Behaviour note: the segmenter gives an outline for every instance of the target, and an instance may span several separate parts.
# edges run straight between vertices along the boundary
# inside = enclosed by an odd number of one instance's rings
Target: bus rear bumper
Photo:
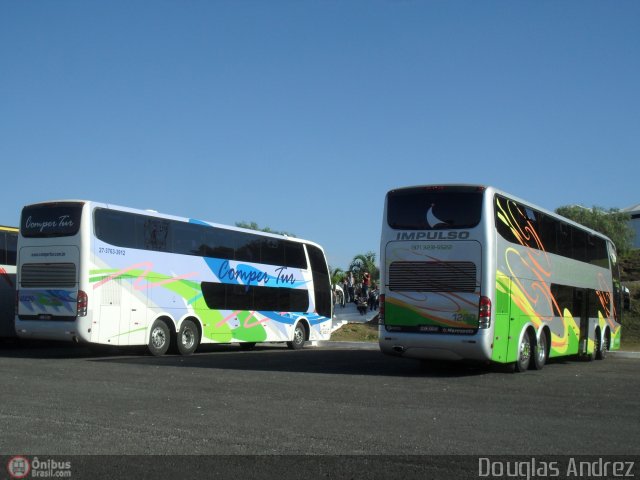
[[[24,321],[16,320],[15,325],[16,333],[18,337],[24,339],[45,340],[68,341],[82,341],[77,332],[76,322],[48,321]]]
[[[472,335],[459,335],[387,332],[382,324],[379,328],[379,345],[382,353],[390,355],[416,359],[453,361],[470,360],[485,362],[491,360],[491,351],[490,347],[485,346],[484,335],[480,334]]]

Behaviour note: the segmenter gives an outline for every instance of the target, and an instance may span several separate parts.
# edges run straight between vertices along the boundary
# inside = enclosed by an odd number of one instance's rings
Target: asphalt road
[[[640,359],[615,357],[590,363],[574,360],[549,363],[542,371],[514,374],[498,368],[458,365],[422,369],[417,362],[383,356],[375,349],[351,349],[332,346],[292,351],[282,347],[263,347],[246,353],[231,345],[211,347],[190,357],[170,356],[155,358],[138,351],[91,353],[87,348],[64,344],[0,345],[0,379],[2,387],[0,410],[0,455],[272,455],[343,455],[375,459],[385,455],[539,456],[544,455],[640,455]]]

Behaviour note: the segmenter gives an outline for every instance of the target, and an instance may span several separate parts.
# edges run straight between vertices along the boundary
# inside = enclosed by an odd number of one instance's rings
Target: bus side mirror
[[[630,310],[630,292],[628,288],[623,286],[623,308],[626,312]]]

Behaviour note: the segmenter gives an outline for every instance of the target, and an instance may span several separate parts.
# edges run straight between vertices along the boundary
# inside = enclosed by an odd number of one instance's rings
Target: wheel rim
[[[158,327],[156,327],[152,332],[151,339],[153,347],[158,348],[159,348],[163,347],[166,341],[166,337],[165,333],[162,328]]]
[[[294,342],[297,344],[304,342],[304,333],[301,327],[297,326],[294,333]]]
[[[542,333],[540,337],[540,338],[537,349],[537,359],[539,364],[541,364],[545,362],[546,356],[546,337],[544,333]]]
[[[528,363],[530,359],[531,355],[531,346],[529,340],[528,334],[526,332],[522,339],[520,346],[520,363],[524,365]]]
[[[181,336],[181,342],[183,346],[187,348],[191,348],[194,344],[195,340],[195,336],[193,331],[189,328],[185,328]]]

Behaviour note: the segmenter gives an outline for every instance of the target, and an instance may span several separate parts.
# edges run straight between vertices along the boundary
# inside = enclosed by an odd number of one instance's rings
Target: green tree
[[[366,252],[368,253],[355,255],[349,266],[349,270],[353,273],[356,283],[362,282],[364,272],[369,272],[372,281],[377,282],[380,277],[379,270],[376,264],[376,253],[372,251]]]
[[[624,253],[630,250],[632,246],[635,233],[629,224],[630,215],[622,212],[614,208],[607,210],[595,206],[590,209],[580,206],[573,205],[569,206],[563,206],[556,209],[556,213],[561,215],[607,236],[613,241],[619,253]]]
[[[330,266],[329,267],[329,268],[331,279],[332,286],[338,284],[342,280],[345,275],[345,274],[344,270],[338,267],[334,268]]]
[[[241,228],[265,232],[266,233],[270,233],[284,235],[291,237],[297,237],[293,234],[285,231],[279,231],[273,230],[269,227],[261,227],[254,221],[250,222],[242,221],[240,222],[235,222],[235,226]]]

